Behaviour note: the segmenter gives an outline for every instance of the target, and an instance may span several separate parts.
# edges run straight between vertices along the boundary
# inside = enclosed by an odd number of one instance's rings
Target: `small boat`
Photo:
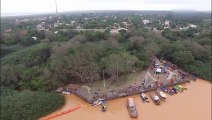
[[[175,85],[178,87],[183,90],[187,90],[188,89],[180,85]]]
[[[152,100],[156,105],[160,105],[160,100],[158,96],[154,94],[151,94],[150,96]]]
[[[135,118],[139,117],[138,116],[138,115],[135,104],[133,98],[128,98],[127,103],[127,107],[130,117]]]
[[[162,90],[167,93],[171,95],[173,95],[173,91],[164,86],[165,87],[161,87]]]
[[[175,85],[174,87],[177,91],[182,92],[184,92],[182,91],[184,90],[179,87]]]
[[[168,92],[168,89],[165,87],[161,87],[161,88],[164,92]]]
[[[102,100],[101,99],[97,99],[97,100],[93,102],[93,106],[97,106],[102,104]]]
[[[145,93],[141,93],[140,96],[142,100],[142,102],[149,102],[148,98]]]
[[[166,95],[163,93],[165,92],[163,92],[158,88],[156,91],[156,92],[161,99],[162,100],[166,100]]]
[[[67,95],[71,94],[71,92],[63,91],[62,94],[67,94]]]
[[[172,89],[176,95],[177,94],[178,94],[177,88],[176,90],[173,86]]]
[[[106,100],[103,100],[102,103],[102,110],[104,113],[107,109],[107,107]]]

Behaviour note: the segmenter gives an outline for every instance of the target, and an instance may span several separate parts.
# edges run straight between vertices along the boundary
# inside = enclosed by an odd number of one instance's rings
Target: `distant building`
[[[40,31],[45,30],[45,26],[44,28],[45,24],[45,22],[43,22],[37,25],[36,26],[37,30]]]
[[[69,23],[73,26],[76,22],[74,20]]]
[[[78,25],[76,28],[77,29],[81,29],[81,26]]]
[[[119,28],[117,29],[118,31],[123,30],[127,31],[127,29],[125,28]]]
[[[146,25],[150,23],[152,22],[149,20],[145,20],[147,19],[143,20],[142,20],[145,26]]]
[[[57,23],[54,23],[54,27],[58,27],[64,23],[55,22]]]
[[[39,21],[44,21],[48,18],[46,17],[41,17],[43,16],[39,17],[36,19]]]
[[[167,27],[169,26],[169,20],[166,20],[164,24],[166,28]]]
[[[126,22],[122,22],[122,24],[126,27],[124,28],[128,28],[128,23]]]
[[[197,26],[193,24],[189,24],[188,27],[195,28],[197,28]]]

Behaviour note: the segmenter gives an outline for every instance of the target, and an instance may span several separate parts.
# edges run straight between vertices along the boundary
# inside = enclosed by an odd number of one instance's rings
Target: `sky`
[[[205,11],[211,11],[211,0],[57,0],[58,8],[58,12],[73,11],[97,10],[164,10],[168,11],[170,10],[174,10]],[[1,0],[1,16],[13,15],[24,14],[29,14],[46,13],[55,12],[55,0]]]

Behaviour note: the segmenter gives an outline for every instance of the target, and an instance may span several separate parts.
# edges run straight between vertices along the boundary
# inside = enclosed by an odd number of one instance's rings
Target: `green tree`
[[[194,58],[193,54],[189,51],[181,51],[173,53],[173,58],[175,62],[176,63],[181,66],[183,66],[187,64],[192,64],[190,63],[194,62]]]

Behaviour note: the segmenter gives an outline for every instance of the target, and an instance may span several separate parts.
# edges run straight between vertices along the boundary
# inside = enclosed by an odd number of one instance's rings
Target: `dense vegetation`
[[[127,74],[135,70],[139,71],[145,69],[149,64],[149,59],[154,56],[168,60],[176,64],[181,68],[198,76],[211,81],[211,47],[211,33],[206,25],[201,23],[206,21],[204,17],[195,21],[185,18],[185,16],[181,17],[166,13],[166,18],[155,15],[156,14],[150,15],[146,13],[141,17],[151,18],[153,22],[146,26],[153,27],[157,27],[157,18],[163,20],[176,18],[170,23],[182,25],[191,23],[195,23],[199,25],[197,28],[189,28],[185,30],[177,31],[169,29],[164,29],[161,34],[156,32],[155,33],[145,27],[143,23],[140,22],[140,15],[132,14],[127,14],[129,16],[131,23],[131,27],[128,31],[120,30],[118,34],[110,34],[110,29],[106,29],[105,32],[83,31],[79,32],[71,29],[58,29],[58,33],[54,33],[57,29],[53,28],[48,31],[36,31],[33,27],[34,23],[23,24],[13,27],[14,29],[13,33],[6,33],[2,35],[1,44],[1,82],[3,86],[21,90],[26,89],[46,91],[50,91],[55,89],[60,86],[70,83],[91,83],[94,81],[103,79],[103,75],[107,79],[111,79],[115,82],[120,75]],[[108,26],[115,22],[124,21],[128,21],[130,20],[125,18],[126,14],[122,14],[115,13],[116,17],[101,13],[98,18],[93,14],[74,15],[76,21],[81,25],[89,27],[91,23],[83,19],[87,17],[89,19],[94,18],[96,23],[102,23],[97,21],[100,21],[106,19],[105,24]],[[64,21],[73,20],[72,18],[63,16],[62,18]],[[36,36],[37,40],[36,41],[31,38],[32,36]],[[110,17],[105,17],[107,15]]]
[[[184,31],[180,31],[184,34],[178,34],[178,32],[175,32],[168,30],[170,32],[164,31],[163,30],[162,35],[167,38],[171,40],[171,42],[167,45],[163,51],[161,51],[162,54],[164,58],[169,60],[175,63],[185,70],[193,74],[208,80],[211,80],[211,62],[212,58],[211,53],[211,40],[212,36],[210,31],[206,31],[202,32],[203,31],[198,31],[199,35],[197,36],[191,36],[189,35],[194,35],[194,33],[189,33],[193,31],[188,30]],[[174,37],[174,39],[169,37],[170,36]]]
[[[165,59],[174,63],[184,70],[204,79],[211,81],[211,40],[212,36],[211,31],[211,17],[206,13],[188,13],[182,14],[166,12],[144,12],[133,11],[115,12],[107,13],[101,12],[97,13],[61,15],[61,22],[66,23],[73,21],[77,22],[70,26],[62,25],[56,28],[53,27],[46,31],[38,31],[34,28],[42,21],[34,21],[19,23],[15,23],[15,18],[2,18],[0,47],[1,51],[1,85],[8,89],[1,89],[1,119],[7,120],[16,119],[36,119],[55,110],[65,102],[62,96],[44,92],[31,92],[34,91],[52,91],[61,86],[73,83],[88,83],[92,86],[92,82],[104,79],[111,79],[111,84],[117,81],[120,76],[129,74],[135,71],[142,71],[150,65],[150,58],[156,56],[161,59]],[[104,32],[96,31],[81,31],[73,30],[78,26],[90,29],[106,28]],[[119,27],[130,27],[127,31],[123,29],[116,33],[110,33],[110,30]],[[174,28],[188,26],[190,23],[198,25],[196,28],[189,27],[188,29],[178,30]],[[54,24],[55,20],[54,16],[52,19],[47,19],[45,22],[50,25]],[[170,28],[164,28],[164,21],[170,19]],[[148,19],[152,21],[150,24],[144,25],[141,19]],[[130,26],[125,26],[123,22],[130,23]],[[13,32],[3,32],[11,28]],[[20,20],[26,17],[19,17]],[[162,31],[156,31],[152,29],[160,30]]]
[[[33,92],[26,90],[19,92],[12,90],[7,89],[5,88],[1,88],[1,120],[36,120],[41,117],[50,113],[54,111],[64,104],[64,97],[60,95],[57,95],[53,93],[39,92]]]

